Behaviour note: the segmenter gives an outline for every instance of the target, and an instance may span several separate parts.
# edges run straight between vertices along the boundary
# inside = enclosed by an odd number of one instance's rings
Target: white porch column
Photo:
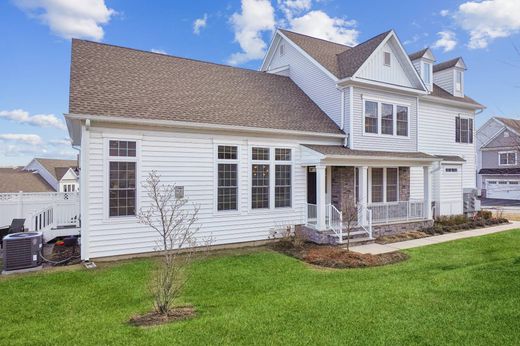
[[[426,219],[432,219],[432,211],[431,207],[432,197],[432,191],[431,187],[432,183],[431,172],[431,166],[423,166],[423,178],[424,200],[424,215]]]
[[[326,195],[325,191],[326,181],[326,166],[322,165],[316,165],[316,194],[317,216],[317,230],[326,230]]]
[[[367,216],[368,194],[367,196],[368,188],[368,166],[363,166],[358,168],[359,176],[359,202],[362,207],[361,212],[361,225],[366,226]]]

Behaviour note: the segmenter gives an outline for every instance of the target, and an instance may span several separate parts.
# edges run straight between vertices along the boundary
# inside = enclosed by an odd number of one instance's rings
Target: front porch
[[[357,241],[368,241],[382,234],[421,228],[432,224],[431,164],[436,158],[420,153],[412,153],[408,156],[398,153],[398,157],[369,155],[376,152],[360,152],[341,147],[339,151],[344,151],[346,155],[332,155],[321,152],[322,147],[328,148],[334,146],[311,146],[311,150],[317,153],[314,165],[310,162],[305,165],[307,169],[307,201],[305,223],[306,228],[335,239],[334,243],[341,243],[346,239],[348,230],[350,230],[350,239]],[[423,167],[422,199],[413,199],[410,195],[410,167]]]

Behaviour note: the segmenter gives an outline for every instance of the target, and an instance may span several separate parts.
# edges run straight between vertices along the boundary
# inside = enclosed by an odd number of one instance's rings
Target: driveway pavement
[[[510,230],[520,228],[520,222],[514,221],[508,224],[472,230],[458,232],[423,238],[388,244],[376,244],[376,243],[350,247],[350,251],[361,253],[378,254],[392,252],[400,250],[424,246],[441,243],[454,240],[468,238],[501,232]]]

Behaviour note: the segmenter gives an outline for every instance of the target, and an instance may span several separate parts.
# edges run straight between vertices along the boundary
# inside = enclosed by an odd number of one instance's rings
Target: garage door
[[[503,199],[520,200],[520,180],[495,180],[487,179],[486,182],[486,197],[488,198]]]

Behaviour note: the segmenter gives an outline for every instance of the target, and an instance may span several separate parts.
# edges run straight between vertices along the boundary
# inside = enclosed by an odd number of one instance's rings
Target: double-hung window
[[[396,133],[399,136],[408,136],[408,107],[402,106],[396,106],[396,120],[397,124]]]
[[[393,124],[394,126],[394,108],[392,104],[381,103],[382,113],[382,125],[381,123],[382,134],[393,135],[394,133]]]
[[[456,119],[456,124],[455,128],[456,132],[455,138],[457,143],[473,143],[473,119],[469,118],[464,118],[457,115]]]
[[[137,163],[136,154],[136,141],[128,141],[110,140],[109,144],[109,214],[110,217],[127,216],[136,216],[136,167]]]
[[[462,75],[462,71],[455,71],[455,90],[458,92],[462,92],[462,79],[463,79]]]
[[[433,83],[431,81],[431,77],[432,65],[429,63],[423,62],[423,66],[422,64],[423,70],[423,76],[425,84],[429,85],[429,84]]]
[[[508,152],[500,152],[499,155],[499,165],[501,166],[505,166],[516,165],[517,161],[516,152],[512,151]]]
[[[378,132],[378,104],[377,102],[369,101],[365,101],[365,115],[364,113],[365,121],[365,133],[370,133],[377,134]]]
[[[268,209],[270,201],[270,148],[258,147],[252,147],[252,166],[251,179],[252,177],[251,205],[252,209]]]
[[[236,146],[219,145],[217,149],[217,156],[218,162],[217,166],[218,174],[217,181],[218,179],[217,196],[217,211],[238,210],[238,147]]]
[[[283,148],[275,148],[275,208],[287,207],[291,207],[292,203],[292,166],[291,162],[292,158],[292,154],[291,149]]]
[[[371,194],[371,203],[392,202],[398,201],[398,187],[399,185],[398,170],[397,166],[392,168],[371,168],[371,178],[370,182]]]

